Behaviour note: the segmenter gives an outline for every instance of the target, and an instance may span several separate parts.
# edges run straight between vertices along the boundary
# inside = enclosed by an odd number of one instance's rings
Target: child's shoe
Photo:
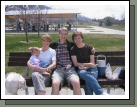
[[[40,73],[44,76],[50,76],[50,73],[49,73],[45,71],[45,72]]]
[[[51,70],[49,69],[45,70],[49,73],[51,73]]]

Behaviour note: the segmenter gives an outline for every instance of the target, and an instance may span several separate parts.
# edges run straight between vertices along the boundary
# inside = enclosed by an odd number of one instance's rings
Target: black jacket
[[[70,51],[72,46],[74,46],[74,43],[67,40],[66,39],[67,45],[67,50],[69,51],[69,55],[71,60],[72,61]],[[56,49],[58,45],[58,42],[54,42],[52,43],[51,43],[49,47],[53,49]],[[74,62],[72,62],[72,63],[73,63]]]

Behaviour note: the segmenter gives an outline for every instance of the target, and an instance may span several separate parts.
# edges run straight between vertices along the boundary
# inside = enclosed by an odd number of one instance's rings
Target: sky
[[[68,5],[62,5],[64,6],[60,5],[51,5],[52,8],[57,9],[66,9],[75,10],[81,13],[81,15],[85,16],[92,19],[96,18],[97,19],[102,19],[107,16],[114,17],[115,19],[119,19],[123,18],[121,16],[125,14],[125,6],[123,5],[74,5],[70,6]]]

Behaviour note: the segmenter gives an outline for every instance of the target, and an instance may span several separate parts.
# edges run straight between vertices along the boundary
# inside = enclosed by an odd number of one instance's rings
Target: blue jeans
[[[41,61],[39,64],[39,67],[47,67],[48,65],[48,63],[46,62]]]
[[[86,70],[80,70],[79,68],[78,73],[78,74],[80,78],[81,79],[85,81],[84,89],[85,93],[85,95],[93,95],[93,91],[96,95],[99,95],[103,93],[103,90],[99,84],[97,79],[98,77],[98,71],[97,67],[93,68],[90,68]]]

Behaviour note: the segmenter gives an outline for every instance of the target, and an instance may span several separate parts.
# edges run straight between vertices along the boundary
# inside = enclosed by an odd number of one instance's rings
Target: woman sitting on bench
[[[78,74],[80,78],[81,79],[85,81],[84,90],[86,95],[93,95],[93,91],[96,95],[110,95],[106,93],[105,93],[99,84],[97,79],[98,77],[98,70],[94,61],[94,52],[93,54],[91,50],[94,48],[90,45],[86,44],[83,43],[83,38],[84,40],[82,32],[76,31],[72,33],[72,39],[75,44],[76,45],[71,48],[71,57],[75,67],[76,67]]]
[[[42,48],[40,49],[41,51],[39,57],[40,61],[46,62],[44,61],[48,62],[48,64],[49,66],[44,68],[40,67],[36,67],[36,66],[31,64],[30,61],[30,59],[27,63],[28,67],[32,69],[33,69],[34,72],[32,74],[32,79],[35,90],[38,95],[45,95],[46,91],[45,90],[45,86],[49,85],[51,78],[51,76],[45,76],[41,75],[41,73],[46,71],[47,69],[50,70],[56,67],[56,51],[53,49],[49,47],[49,45],[51,41],[51,37],[48,35],[43,35],[42,38]],[[38,72],[35,72],[36,71]]]

